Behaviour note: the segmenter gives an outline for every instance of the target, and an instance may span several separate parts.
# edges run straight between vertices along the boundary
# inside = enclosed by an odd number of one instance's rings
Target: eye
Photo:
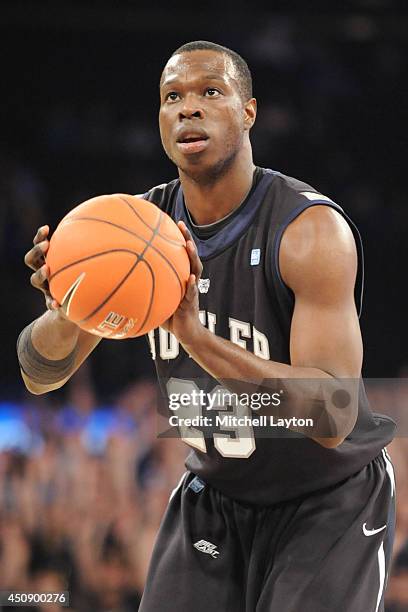
[[[218,89],[214,88],[207,88],[205,91],[205,95],[208,97],[216,98],[220,96],[221,94],[221,93]]]
[[[167,94],[166,93],[165,100],[168,101],[173,101],[171,102],[177,101],[178,97],[179,99],[179,94],[176,92],[172,91]]]

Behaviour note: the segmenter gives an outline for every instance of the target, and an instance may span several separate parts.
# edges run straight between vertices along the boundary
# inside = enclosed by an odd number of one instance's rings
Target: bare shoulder
[[[346,219],[337,211],[331,207],[323,205],[316,205],[308,208],[295,219],[287,228],[282,238],[279,256],[280,272],[285,283],[294,290],[302,288],[306,284],[312,288],[316,283],[320,284],[325,283],[332,284],[342,282],[354,286],[357,269],[357,254],[355,240],[351,229]]]

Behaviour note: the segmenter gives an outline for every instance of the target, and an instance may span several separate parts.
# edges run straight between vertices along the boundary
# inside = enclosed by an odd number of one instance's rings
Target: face
[[[163,72],[160,88],[161,101],[159,119],[161,137],[163,146],[168,156],[183,173],[197,180],[213,179],[221,174],[233,163],[243,146],[244,136],[252,126],[255,118],[255,103],[253,99],[244,104],[240,95],[235,68],[230,58],[221,53],[207,50],[198,50],[173,56],[167,64]]]

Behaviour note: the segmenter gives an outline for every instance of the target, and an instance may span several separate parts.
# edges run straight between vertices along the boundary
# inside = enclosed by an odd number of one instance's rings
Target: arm
[[[48,360],[61,360],[68,356],[70,353],[75,352],[75,356],[68,375],[54,383],[43,384],[37,381],[32,379],[20,369],[23,380],[27,389],[32,393],[37,395],[46,393],[57,389],[63,386],[71,377],[97,345],[102,339],[79,329],[75,324],[68,321],[61,316],[58,311],[48,311],[36,320],[31,332],[31,340],[36,351]]]
[[[48,234],[49,230],[48,226],[43,226],[38,230],[33,242],[35,246],[25,255],[25,264],[34,271],[31,277],[31,285],[43,292],[48,310],[38,319],[34,323],[31,329],[25,329],[18,344],[18,354],[20,363],[24,362],[23,354],[27,347],[27,343],[32,343],[31,355],[34,360],[36,356],[57,363],[65,359],[64,375],[55,382],[41,382],[41,364],[39,360],[35,380],[21,369],[21,374],[27,389],[34,394],[42,394],[59,388],[65,384],[99,342],[101,338],[80,330],[78,326],[66,319],[62,309],[49,293],[48,286],[49,269],[45,263],[45,255],[49,247]]]
[[[298,367],[318,368],[332,376],[340,377],[359,378],[361,372],[363,351],[361,335],[354,298],[354,289],[357,271],[357,257],[354,237],[346,220],[332,208],[324,206],[316,206],[308,209],[289,226],[282,240],[280,255],[280,267],[283,280],[295,293],[295,307],[292,320],[290,344],[291,365]]]
[[[346,221],[334,210],[324,206],[315,206],[306,210],[288,227],[283,237],[280,250],[280,269],[284,281],[294,292],[295,302],[290,339],[291,365],[261,359],[228,341],[214,335],[198,323],[198,297],[195,279],[201,272],[200,263],[190,236],[185,226],[179,225],[189,243],[188,250],[195,275],[190,277],[187,294],[176,314],[169,322],[168,329],[174,333],[190,356],[213,377],[220,381],[245,380],[259,384],[268,379],[291,379],[299,389],[299,380],[304,379],[304,397],[310,392],[310,380],[323,380],[335,383],[337,378],[359,378],[362,360],[362,343],[354,300],[354,288],[357,266],[357,259],[354,238]],[[310,435],[315,441],[328,448],[337,447],[353,429],[357,415],[357,403],[354,398],[347,413],[336,417],[337,436],[324,438]]]

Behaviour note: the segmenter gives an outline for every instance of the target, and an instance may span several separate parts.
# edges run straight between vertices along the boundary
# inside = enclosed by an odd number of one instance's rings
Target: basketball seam
[[[126,203],[133,212],[142,223],[148,228],[152,231],[153,231],[153,227],[150,226],[137,211],[133,206],[131,202],[122,197],[119,197],[119,199]],[[159,233],[160,238],[166,242],[171,244],[175,246],[182,246],[182,243],[176,241],[164,236],[163,235]]]
[[[119,252],[129,253],[133,255],[139,256],[138,252],[128,249],[110,249],[105,251],[93,254],[79,259],[69,263],[65,265],[59,269],[50,276],[49,281],[53,280],[59,274],[72,266],[82,263],[91,259],[95,258],[111,253],[121,253]]]
[[[95,315],[107,303],[120,288],[133,272],[136,267],[140,261],[145,261],[138,254],[136,257],[136,261],[121,280],[115,287],[101,303],[89,314],[84,318],[79,321],[78,324],[83,324]]]
[[[136,331],[137,334],[144,326],[150,315],[151,309],[153,302],[154,293],[155,289],[155,278],[154,273],[148,261],[143,258],[142,260],[147,266],[151,274],[152,278],[152,286],[149,305],[144,319],[142,323]],[[157,224],[155,228],[150,228],[153,232],[148,244],[142,253],[142,257],[149,247],[157,234],[159,228],[162,220],[162,212],[160,212]]]
[[[146,264],[147,268],[148,268],[152,278],[152,286],[150,300],[146,314],[144,319],[142,323],[136,331],[135,334],[139,332],[145,325],[150,315],[153,302],[154,295],[155,289],[155,277],[152,269],[148,261],[144,259],[141,262]]]
[[[134,236],[143,242],[148,246],[154,250],[159,256],[163,258],[175,275],[179,283],[182,297],[183,293],[183,286],[180,278],[177,271],[172,264],[163,253],[151,243],[134,232],[123,226],[116,223],[95,217],[76,217],[72,219],[66,219],[70,222],[79,221],[94,221],[111,225],[128,233]],[[159,218],[159,223],[161,220],[161,215]],[[162,214],[162,211],[159,212]]]
[[[152,244],[154,239],[157,235],[161,237],[159,230],[161,223],[164,217],[163,212],[159,208],[160,212],[158,222],[156,227],[153,231],[153,233],[148,245],[147,244],[145,249],[142,253],[142,257],[146,251],[149,247],[160,253],[159,249],[156,249]],[[178,274],[176,270],[171,263],[163,253],[162,256],[174,272],[178,280],[180,289],[180,301],[183,297],[183,290],[181,281]]]
[[[110,293],[91,313],[81,320],[79,322],[81,325],[91,318],[100,311],[100,309],[104,307],[120,288],[133,272],[137,266],[140,261],[147,263],[144,259],[144,255],[154,239],[157,234],[159,228],[162,220],[162,212],[160,211],[158,222],[156,226],[152,231],[152,235],[141,254],[137,255],[137,259],[131,268],[125,275],[122,279]],[[143,327],[140,326],[137,331]],[[155,286],[153,281],[153,288]]]
[[[127,204],[127,205],[131,210],[137,217],[146,227],[152,231],[154,231],[154,228],[147,223],[143,218],[134,208],[130,202],[124,198],[123,197],[119,197],[120,200]]]

